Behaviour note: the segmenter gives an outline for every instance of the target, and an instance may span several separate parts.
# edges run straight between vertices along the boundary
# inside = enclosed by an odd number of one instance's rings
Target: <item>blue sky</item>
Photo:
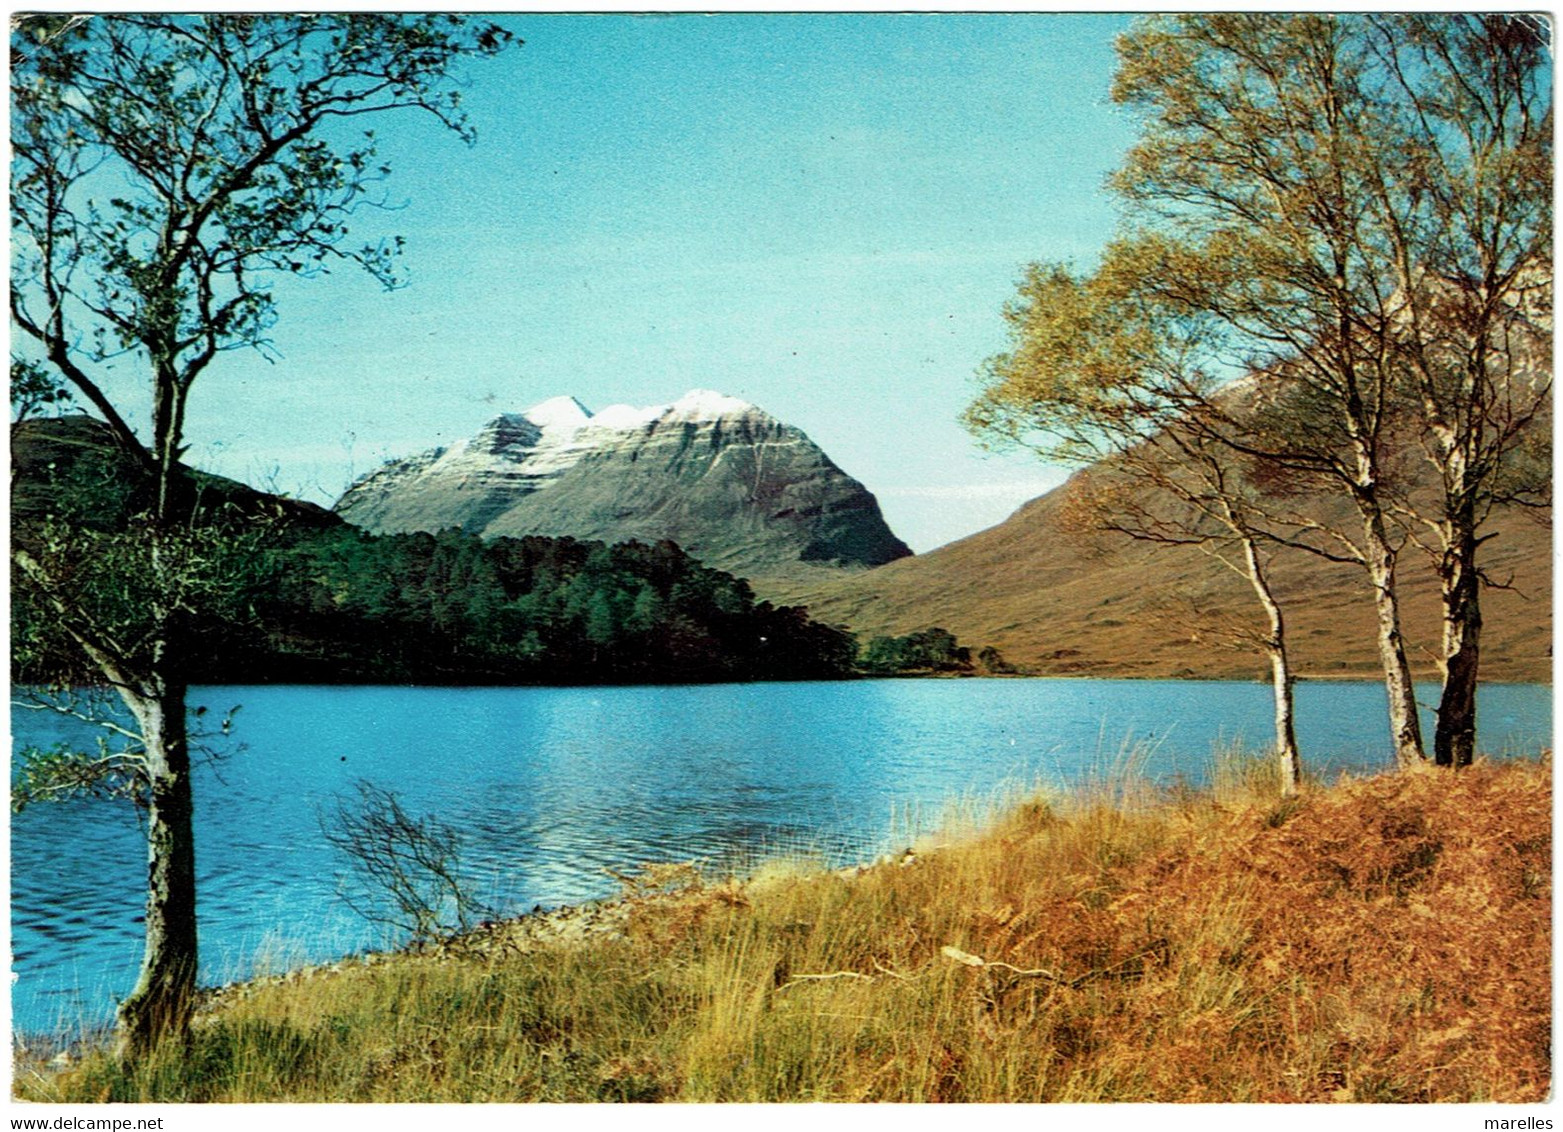
[[[919,552],[994,524],[1063,477],[1027,455],[986,455],[957,422],[982,360],[1005,345],[1001,310],[1028,260],[1070,258],[1087,267],[1112,230],[1115,212],[1101,185],[1131,140],[1130,122],[1108,102],[1113,37],[1128,21],[1117,15],[512,15],[505,20],[527,43],[497,60],[471,64],[465,102],[480,137],[471,149],[414,115],[374,123],[394,172],[388,189],[397,211],[361,215],[355,235],[405,234],[407,287],[390,294],[351,274],[289,284],[274,337],[278,360],[230,354],[204,376],[190,407],[191,459],[198,465],[326,502],[379,461],[468,436],[490,417],[569,392],[595,410],[612,403],[659,404],[701,387],[743,398],[802,428],[878,496],[892,527]]]

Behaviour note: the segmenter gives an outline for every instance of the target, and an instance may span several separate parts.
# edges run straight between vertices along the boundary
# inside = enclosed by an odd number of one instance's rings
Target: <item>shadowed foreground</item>
[[[226,991],[215,999],[188,1052],[170,1048],[131,1073],[95,1056],[59,1073],[17,1065],[18,1096],[41,1101],[1476,1101],[1542,1101],[1550,1085],[1550,764],[1481,764],[1456,776],[1430,771],[1344,782],[1278,805],[1269,797],[1263,767],[1228,767],[1211,794],[1159,794],[1122,784],[1014,810],[980,837],[854,874],[776,874],[747,884],[711,886],[674,867],[648,869],[621,904],[493,927],[424,955],[384,957]]]

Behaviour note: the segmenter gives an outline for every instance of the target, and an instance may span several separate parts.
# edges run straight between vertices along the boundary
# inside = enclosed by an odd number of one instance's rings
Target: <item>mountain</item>
[[[486,538],[538,534],[617,542],[673,540],[706,565],[752,579],[793,579],[879,566],[910,555],[910,550],[886,525],[873,494],[835,465],[802,431],[739,399],[696,390],[672,404],[640,409],[618,404],[594,414],[573,397],[556,397],[525,412],[498,415],[469,440],[389,464],[355,482],[333,506],[338,515],[375,533],[432,532],[453,526]]]
[[[1081,532],[1078,517],[1090,470],[1021,508],[1004,523],[933,551],[858,575],[785,588],[767,597],[805,604],[817,620],[850,628],[865,642],[877,635],[902,635],[937,624],[971,646],[996,646],[1009,663],[1046,675],[1237,678],[1268,677],[1259,648],[1233,638],[1263,622],[1247,581],[1196,548],[1135,541],[1123,535]],[[1517,508],[1495,513],[1483,551],[1485,571],[1503,588],[1488,588],[1484,594],[1483,677],[1492,680],[1547,682],[1551,672],[1551,528],[1541,515]],[[1305,677],[1377,677],[1379,671],[1373,610],[1363,569],[1294,554],[1277,559],[1272,578],[1285,611],[1296,669]],[[1400,557],[1403,627],[1418,677],[1436,678],[1441,630],[1437,581],[1426,555],[1410,544]],[[1317,519],[1350,524],[1349,506],[1320,500]]]

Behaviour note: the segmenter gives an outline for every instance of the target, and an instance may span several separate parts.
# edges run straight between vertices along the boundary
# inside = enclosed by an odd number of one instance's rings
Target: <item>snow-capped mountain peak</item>
[[[671,539],[708,564],[753,578],[820,566],[859,568],[889,561],[910,553],[885,524],[872,494],[840,469],[802,432],[741,399],[697,388],[673,402],[649,407],[611,405],[594,414],[573,396],[552,397],[521,413],[499,414],[467,442],[391,464],[359,480],[337,501],[336,510],[349,521],[379,533],[459,528],[491,538],[537,534],[620,541]]]

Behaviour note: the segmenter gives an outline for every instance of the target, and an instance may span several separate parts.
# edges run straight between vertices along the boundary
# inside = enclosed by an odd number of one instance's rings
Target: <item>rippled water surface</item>
[[[1081,680],[968,680],[726,685],[693,687],[475,689],[267,687],[197,689],[191,700],[216,714],[241,704],[234,733],[246,747],[197,773],[197,825],[203,981],[216,982],[387,942],[338,895],[344,863],[323,841],[320,819],[363,778],[398,792],[410,813],[432,813],[464,833],[463,868],[486,901],[513,911],[599,897],[616,888],[603,869],[667,860],[751,861],[761,854],[807,849],[841,862],[876,856],[915,825],[935,824],[950,800],[986,803],[1007,789],[1043,781],[1064,782],[1110,763],[1129,742],[1148,744],[1147,774],[1199,779],[1218,740],[1266,741],[1270,709],[1269,689],[1260,684]],[[12,821],[13,1018],[23,1031],[101,1023],[133,982],[140,956],[146,843],[129,804],[84,800],[29,808]],[[1376,683],[1303,684],[1299,686],[1300,738],[1312,766],[1324,770],[1382,767],[1387,746],[1383,691]],[[1503,753],[1532,753],[1551,741],[1551,693],[1544,686],[1492,686],[1481,693],[1482,746]],[[37,712],[12,712],[16,740],[44,744],[72,734],[63,721]]]

